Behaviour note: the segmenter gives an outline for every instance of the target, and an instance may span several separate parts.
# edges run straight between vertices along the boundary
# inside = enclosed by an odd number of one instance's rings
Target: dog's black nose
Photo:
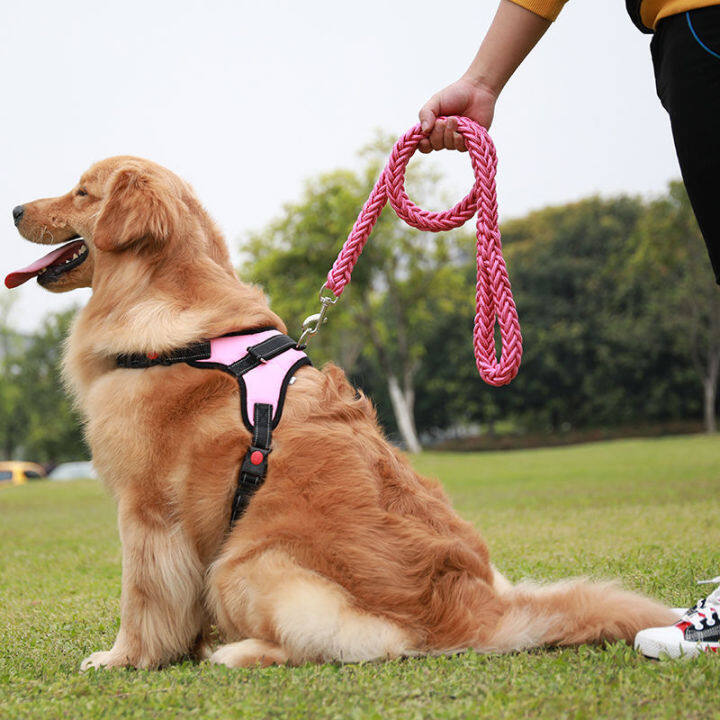
[[[14,219],[14,223],[17,227],[23,216],[24,212],[24,206],[20,205],[13,208],[12,213]]]

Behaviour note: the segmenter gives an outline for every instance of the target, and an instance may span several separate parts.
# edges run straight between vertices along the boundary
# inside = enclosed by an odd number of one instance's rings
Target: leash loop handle
[[[336,301],[350,281],[352,272],[385,204],[389,202],[398,216],[408,224],[420,230],[438,232],[458,228],[476,214],[477,252],[476,310],[473,334],[473,344],[477,368],[484,381],[493,386],[506,385],[517,375],[522,355],[522,339],[516,308],[502,251],[499,228],[495,179],[497,160],[494,145],[486,130],[469,118],[457,117],[458,131],[464,138],[476,180],[467,195],[453,207],[441,212],[431,212],[421,209],[410,200],[404,186],[407,165],[424,135],[419,124],[409,129],[393,147],[389,160],[361,211],[323,286],[331,292]],[[495,332],[496,322],[499,328],[501,344],[499,360],[496,353]],[[325,305],[318,323],[311,334],[317,332],[325,316]]]

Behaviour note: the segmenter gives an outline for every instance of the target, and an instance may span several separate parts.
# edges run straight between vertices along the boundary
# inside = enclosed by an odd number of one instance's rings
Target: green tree
[[[658,301],[653,305],[655,322],[669,327],[674,337],[674,346],[688,358],[702,389],[704,425],[708,433],[717,432],[718,381],[720,374],[720,292],[710,268],[705,247],[684,186],[681,182],[672,182],[666,194],[650,203],[639,225],[637,234],[638,248],[635,258],[636,265],[642,271],[653,275],[656,279],[654,287]]]
[[[0,300],[0,448],[5,459],[12,459],[24,436],[24,424],[21,411],[22,406],[20,389],[16,377],[20,370],[14,359],[19,353],[23,346],[23,337],[10,325],[10,319],[13,301],[12,297],[6,294]]]
[[[503,243],[524,336],[524,359],[518,378],[508,387],[492,388],[482,383],[475,368],[471,340],[475,278],[474,237],[469,229],[438,235],[418,233],[401,223],[389,209],[383,213],[341,302],[331,310],[330,327],[313,339],[312,352],[315,361],[338,360],[356,383],[373,394],[382,423],[398,428],[409,449],[417,448],[416,435],[480,422],[490,428],[501,419],[521,430],[539,429],[552,432],[591,427],[614,427],[699,417],[704,399],[696,390],[698,376],[703,380],[706,425],[711,429],[716,401],[718,365],[718,297],[686,198],[677,185],[666,196],[650,204],[637,197],[589,198],[562,206],[545,208],[502,224]],[[288,321],[292,332],[317,305],[317,291],[378,175],[387,148],[377,145],[365,152],[362,172],[336,171],[309,181],[299,202],[286,206],[281,216],[245,244],[244,275],[266,287],[276,310]],[[436,192],[434,176],[416,172],[410,183],[422,206]]]
[[[80,422],[64,389],[60,373],[60,366],[63,344],[75,311],[68,311],[49,315],[37,332],[16,343],[4,359],[2,379],[3,397],[11,397],[12,403],[1,406],[4,449],[7,455],[21,455],[36,462],[55,463],[86,458],[88,453],[83,441]]]
[[[659,322],[655,309],[662,301],[651,273],[642,272],[633,261],[637,246],[636,228],[647,212],[641,199],[622,196],[608,199],[590,198],[566,205],[547,208],[503,224],[503,238],[524,337],[524,358],[519,375],[506,394],[496,396],[501,417],[515,416],[523,426],[555,431],[586,427],[610,427],[693,416],[698,410],[685,356],[675,341],[674,330],[668,323]]]

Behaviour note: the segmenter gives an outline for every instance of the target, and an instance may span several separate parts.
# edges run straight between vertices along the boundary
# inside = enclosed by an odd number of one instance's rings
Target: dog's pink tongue
[[[49,266],[56,260],[62,256],[68,249],[68,245],[63,245],[44,256],[26,267],[16,271],[12,272],[5,277],[5,284],[7,288],[14,288],[24,283],[28,280],[38,275],[40,271]]]

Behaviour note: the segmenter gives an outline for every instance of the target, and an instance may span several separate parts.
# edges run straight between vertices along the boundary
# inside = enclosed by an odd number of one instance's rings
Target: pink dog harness
[[[267,459],[271,450],[272,432],[280,421],[287,389],[298,369],[311,363],[306,354],[299,349],[295,341],[274,328],[264,328],[252,331],[232,333],[161,355],[154,353],[121,355],[117,357],[117,367],[135,369],[183,363],[202,369],[217,369],[232,375],[238,382],[241,397],[240,408],[243,422],[252,435],[252,441],[241,466],[231,512],[231,527],[246,509],[254,493],[263,484],[267,471]]]

